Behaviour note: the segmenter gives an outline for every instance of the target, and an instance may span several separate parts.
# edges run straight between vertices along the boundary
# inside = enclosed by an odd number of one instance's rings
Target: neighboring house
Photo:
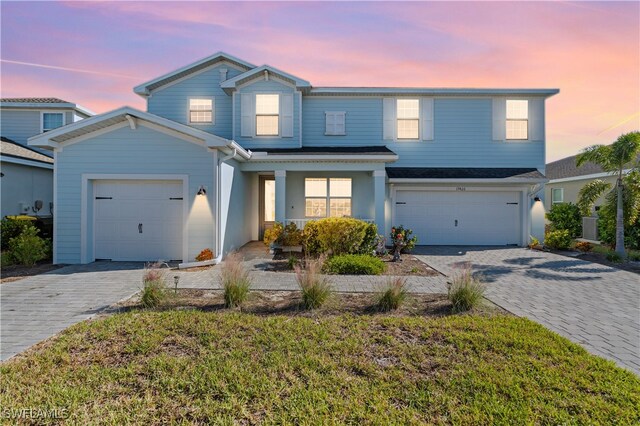
[[[56,159],[54,263],[84,263],[99,259],[126,260],[193,260],[200,251],[209,247],[219,256],[257,238],[275,221],[292,222],[302,226],[309,220],[329,216],[349,216],[375,222],[381,234],[387,235],[393,225],[403,224],[413,229],[421,244],[484,245],[527,245],[529,238],[533,197],[545,181],[545,99],[559,92],[555,89],[471,89],[316,87],[300,78],[266,65],[258,67],[221,52],[137,86],[134,91],[147,100],[147,113],[126,106],[29,139],[30,145],[53,150]]]
[[[91,112],[75,104],[55,98],[1,98],[0,103],[0,132],[2,137],[1,162],[2,177],[1,181],[1,215],[36,214],[40,216],[50,216],[53,199],[53,161],[52,152],[28,146],[27,141],[30,137],[77,121],[92,115]],[[42,201],[42,208],[36,213],[33,208],[37,200]]]

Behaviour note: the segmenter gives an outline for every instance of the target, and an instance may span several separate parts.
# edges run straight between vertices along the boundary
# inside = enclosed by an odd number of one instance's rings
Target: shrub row
[[[378,258],[367,254],[347,254],[334,256],[325,261],[323,269],[328,273],[332,274],[351,275],[378,275],[384,272],[385,268],[385,263]]]

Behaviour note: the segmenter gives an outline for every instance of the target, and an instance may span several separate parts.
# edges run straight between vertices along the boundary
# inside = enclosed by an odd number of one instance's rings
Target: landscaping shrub
[[[235,252],[229,254],[221,266],[221,274],[220,278],[224,293],[225,306],[229,308],[241,306],[246,301],[251,285],[251,279],[248,272],[242,264],[242,260],[239,253]]]
[[[307,309],[315,309],[321,307],[328,299],[332,292],[331,287],[327,278],[321,274],[323,259],[307,259],[305,262],[305,267],[296,266],[295,271],[296,279],[302,291],[303,306]]]
[[[7,250],[9,247],[9,241],[13,238],[18,237],[27,226],[33,225],[36,220],[36,218],[28,216],[16,216],[14,217],[5,217],[0,222],[0,244],[2,250]]]
[[[480,278],[473,276],[471,267],[467,267],[458,271],[454,272],[448,285],[448,297],[453,306],[452,310],[454,313],[467,311],[472,309],[478,305],[484,296],[486,288]]]
[[[207,248],[203,250],[196,256],[195,260],[200,262],[204,261],[211,260],[213,259],[213,254],[211,250],[212,249]]]
[[[555,250],[566,250],[570,248],[572,241],[569,230],[556,230],[554,231],[549,231],[545,236],[545,246]]]
[[[614,208],[611,208],[607,205],[602,205],[598,212],[598,232],[600,241],[612,247],[615,247],[616,233],[616,212]],[[625,246],[630,249],[636,250],[640,250],[640,218],[632,223],[625,222],[624,232],[625,240]]]
[[[546,217],[551,223],[552,230],[568,230],[570,237],[575,238],[582,235],[582,215],[578,206],[571,203],[562,203],[558,204],[554,204],[546,215]]]
[[[594,245],[586,241],[580,241],[576,243],[576,249],[584,253],[589,252],[593,249]]]
[[[632,252],[628,253],[628,260],[631,261],[640,261],[640,252]]]
[[[27,266],[33,266],[39,261],[47,258],[51,252],[50,241],[41,238],[37,235],[40,231],[31,225],[27,225],[18,236],[10,239],[8,245],[11,259],[19,264]]]
[[[288,258],[287,261],[287,265],[289,269],[293,270],[300,262],[300,260],[292,253],[290,253]]]
[[[146,308],[152,308],[162,305],[168,294],[168,289],[166,285],[166,269],[162,269],[160,263],[146,265],[143,275],[143,287],[141,291],[141,305]]]
[[[303,234],[303,242],[306,254],[313,255],[325,254],[333,255],[367,253],[372,253],[375,247],[375,239],[377,235],[377,226],[357,219],[349,218],[325,218],[315,221],[309,221],[306,225]]]
[[[283,232],[284,232],[284,228],[283,224],[279,222],[275,222],[272,228],[265,230],[264,234],[263,241],[266,246],[270,246],[276,243],[280,239]]]
[[[265,230],[263,241],[268,247],[272,244],[278,244],[282,246],[297,246],[303,243],[303,232],[297,228],[296,224],[292,222],[285,226],[279,222],[275,222],[273,228]]]
[[[359,275],[378,275],[385,271],[385,265],[383,261],[373,256],[366,254],[345,254],[343,255],[333,256],[324,263],[324,270],[328,273],[346,275],[344,274]]]
[[[616,263],[621,263],[622,261],[622,256],[618,253],[614,251],[613,251],[606,253],[606,259],[611,262]]]
[[[530,243],[528,244],[528,248],[533,249],[539,246],[540,244],[539,240],[536,237],[530,236]]]
[[[388,279],[386,285],[376,297],[376,305],[378,309],[385,312],[398,309],[403,303],[407,297],[408,294],[406,282],[406,278],[402,277],[393,277]]]
[[[391,232],[391,241],[394,242],[400,240],[403,242],[404,246],[402,249],[402,253],[406,253],[411,251],[417,243],[417,236],[412,236],[412,230],[408,228],[404,228],[403,224],[398,226],[392,227]]]

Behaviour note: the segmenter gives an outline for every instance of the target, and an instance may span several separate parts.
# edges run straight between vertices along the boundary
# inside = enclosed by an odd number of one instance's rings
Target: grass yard
[[[587,353],[584,349],[528,320],[504,315],[465,315],[438,317],[339,314],[314,316],[258,315],[228,311],[166,310],[161,312],[135,310],[78,324],[26,354],[0,365],[0,406],[4,408],[67,408],[71,424],[90,424],[214,423],[309,424],[354,423],[377,424],[637,424],[640,420],[640,382],[637,377]]]

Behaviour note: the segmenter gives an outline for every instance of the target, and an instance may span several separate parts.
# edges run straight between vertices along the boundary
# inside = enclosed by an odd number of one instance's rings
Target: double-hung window
[[[419,99],[397,99],[397,139],[419,139],[419,127],[420,123],[419,106]]]
[[[209,124],[213,123],[213,99],[209,98],[190,98],[189,101],[189,124]]]
[[[279,133],[279,94],[256,94],[256,136],[277,136]]]
[[[506,140],[528,140],[528,100],[506,100]]]
[[[563,188],[553,188],[551,192],[552,194],[552,205],[555,204],[559,204],[564,202],[563,199]]]
[[[64,113],[61,112],[57,113],[42,113],[42,132],[46,132],[62,126],[64,125]]]
[[[347,217],[352,215],[352,180],[349,178],[305,178],[305,217]]]

